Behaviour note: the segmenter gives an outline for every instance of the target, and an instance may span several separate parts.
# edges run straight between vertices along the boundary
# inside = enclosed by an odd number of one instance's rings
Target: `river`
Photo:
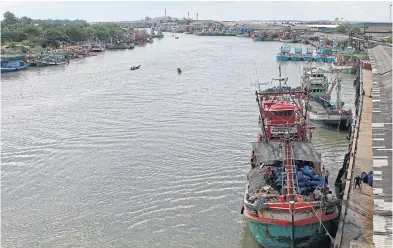
[[[256,87],[251,85],[257,80],[268,81],[277,76],[278,68],[274,58],[281,44],[277,42],[254,42],[250,39],[234,37],[205,37],[182,34],[176,40],[167,32],[165,38],[132,50],[106,51],[94,57],[72,61],[69,65],[41,68],[31,68],[27,71],[1,75],[2,107],[1,123],[2,159],[1,205],[2,247],[191,247],[240,248],[257,247],[251,236],[240,213],[245,185],[251,146],[258,132],[258,113],[254,94]],[[348,146],[345,133],[318,128],[314,142],[331,174],[330,179],[334,180]],[[298,87],[300,80],[299,62],[282,64],[282,74],[289,77],[289,85]],[[353,75],[343,75],[343,99],[349,107],[354,105]],[[130,71],[130,65],[142,65],[140,70]],[[180,75],[175,71],[180,66],[184,72]]]

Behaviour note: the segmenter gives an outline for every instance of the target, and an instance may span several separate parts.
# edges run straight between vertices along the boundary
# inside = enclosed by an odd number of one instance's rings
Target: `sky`
[[[350,21],[360,21],[389,22],[389,14],[391,1],[325,1],[262,1],[258,2],[234,1],[221,1],[217,2],[211,1],[176,1],[168,2],[160,1],[156,2],[150,1],[117,1],[50,1],[38,2],[33,1],[23,2],[9,1],[11,2],[0,2],[0,11],[1,17],[7,10],[13,13],[18,17],[26,16],[35,19],[82,19],[89,22],[108,21],[128,21],[144,19],[146,16],[153,17],[157,17],[164,16],[164,10],[167,9],[167,16],[180,18],[187,17],[187,12],[189,12],[191,18],[196,19],[197,12],[200,20],[235,21],[244,20],[333,20],[337,17]]]

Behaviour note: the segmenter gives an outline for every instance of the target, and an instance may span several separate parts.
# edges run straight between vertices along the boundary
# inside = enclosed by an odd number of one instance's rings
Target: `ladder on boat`
[[[297,193],[298,188],[297,181],[295,163],[294,164],[292,145],[289,137],[285,137],[284,140],[284,148],[283,146],[284,152],[284,168],[286,177],[283,181],[283,194],[286,195],[286,200],[289,201],[295,201],[295,200]],[[288,134],[284,135],[285,136],[289,136],[289,132]]]

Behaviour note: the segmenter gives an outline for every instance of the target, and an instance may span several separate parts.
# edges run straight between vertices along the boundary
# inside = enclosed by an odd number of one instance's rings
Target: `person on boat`
[[[319,187],[318,187],[314,190],[313,194],[314,192],[314,199],[318,201],[321,200],[322,194],[322,193]]]
[[[328,170],[326,170],[325,173],[325,181],[327,185],[328,183],[328,178],[330,174]]]
[[[332,191],[329,191],[327,195],[326,196],[326,202],[332,202],[334,199],[334,195],[333,197]]]
[[[326,172],[325,167],[322,167],[321,175],[319,175],[323,178],[327,177],[326,176]]]
[[[275,180],[277,179],[276,176],[275,170],[273,169],[270,174],[269,176],[270,184],[272,187],[273,188],[275,188],[276,184],[275,186]]]

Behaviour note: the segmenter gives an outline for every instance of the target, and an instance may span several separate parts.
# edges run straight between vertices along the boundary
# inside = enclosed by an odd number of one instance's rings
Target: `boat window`
[[[275,110],[274,115],[279,116],[292,116],[293,114],[293,110],[288,110],[284,111],[276,111]]]

